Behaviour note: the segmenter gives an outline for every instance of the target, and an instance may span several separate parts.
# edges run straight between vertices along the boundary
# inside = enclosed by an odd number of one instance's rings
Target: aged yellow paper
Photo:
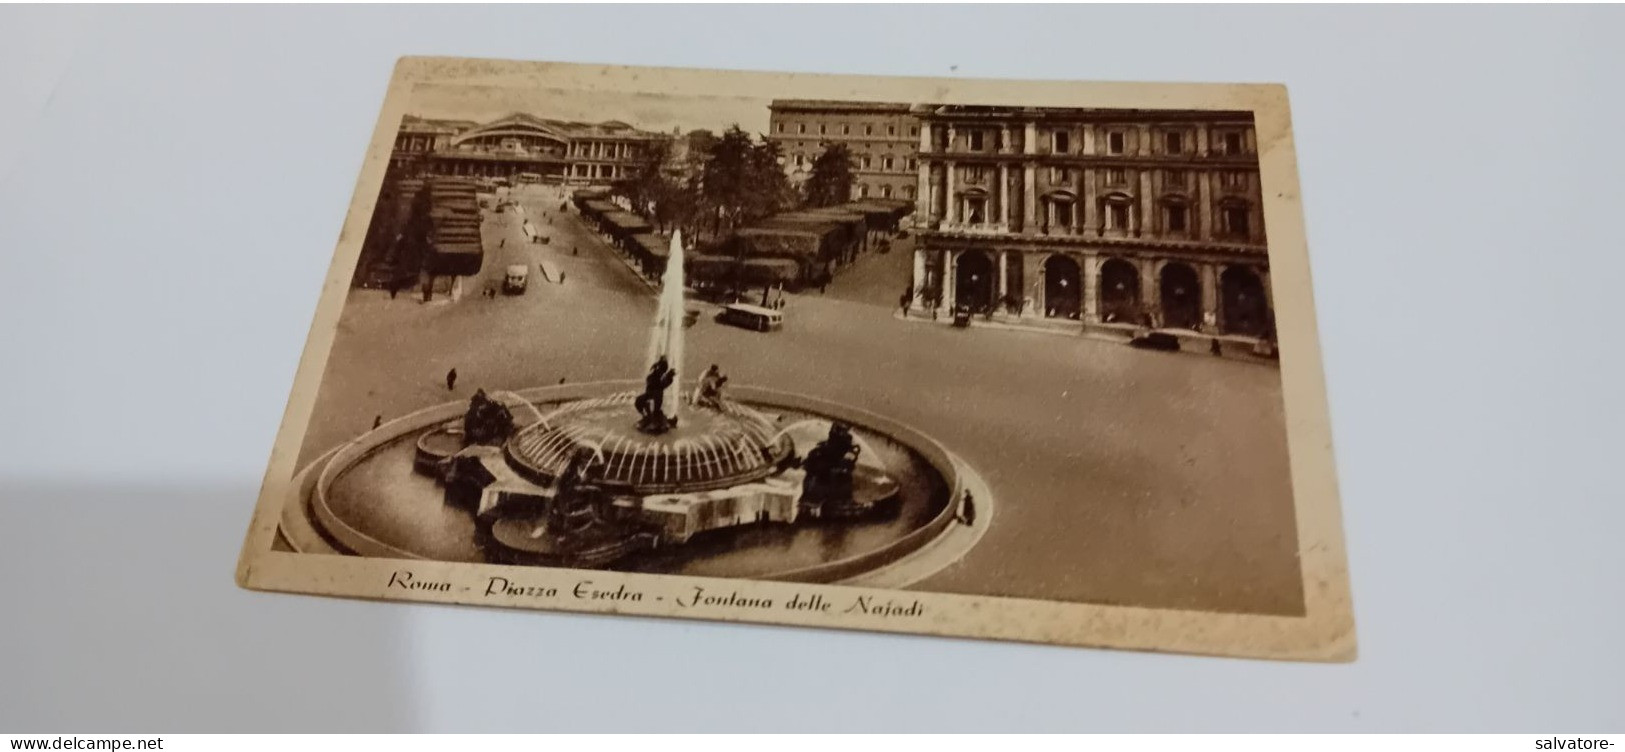
[[[334,258],[240,560],[237,580],[247,588],[360,597],[802,625],[1280,659],[1352,660],[1356,644],[1287,96],[1282,86],[1036,82],[809,75],[410,58],[397,66]]]

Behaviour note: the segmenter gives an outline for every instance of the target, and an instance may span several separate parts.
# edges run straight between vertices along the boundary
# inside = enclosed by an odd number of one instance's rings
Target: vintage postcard
[[[357,597],[799,625],[1281,659],[1351,661],[1356,642],[1286,90],[1272,85],[1111,84],[804,75],[412,58],[399,62],[341,236],[241,557],[237,580],[247,588]]]

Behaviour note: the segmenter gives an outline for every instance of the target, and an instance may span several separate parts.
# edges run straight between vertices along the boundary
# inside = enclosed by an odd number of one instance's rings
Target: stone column
[[[1001,126],[1001,132],[1000,153],[1010,153],[1013,151],[1011,143],[1011,133],[1009,125],[1007,124]]]
[[[927,160],[921,159],[918,163],[918,173],[916,193],[915,226],[922,226],[930,219],[932,207],[931,163]]]
[[[1146,156],[1152,154],[1153,150],[1150,128],[1149,124],[1143,124],[1138,127],[1138,132],[1136,148],[1134,154],[1141,156]]]
[[[946,129],[946,137],[945,152],[952,152],[955,150],[956,130],[954,125],[950,123]]]
[[[1129,234],[1137,238],[1142,232],[1142,218],[1143,194],[1133,196],[1133,201],[1129,209]],[[1131,178],[1131,188],[1139,180]],[[1138,194],[1138,189],[1131,192]],[[1138,172],[1144,173],[1143,169]]]
[[[1140,169],[1139,174],[1139,200],[1133,202],[1139,207],[1139,224],[1136,228],[1136,236],[1142,232],[1155,236],[1157,232],[1157,198],[1150,190],[1150,169]]]
[[[1197,213],[1197,226],[1192,233],[1192,238],[1199,240],[1209,240],[1214,237],[1213,226],[1213,211],[1212,182],[1214,175],[1213,171],[1203,170],[1196,175],[1197,182],[1196,193]]]
[[[1000,190],[999,194],[1000,220],[1008,232],[1011,219],[1011,214],[1009,210],[1009,183],[1008,164],[1000,163],[998,171]]]
[[[1094,155],[1096,147],[1095,127],[1091,124],[1085,124],[1081,129],[1081,149],[1080,153],[1084,155]]]
[[[1100,290],[1099,273],[1100,258],[1093,254],[1086,254],[1083,261],[1083,288],[1082,295],[1084,320],[1088,323],[1096,323],[1100,322],[1099,305]]]
[[[1140,297],[1144,311],[1151,314],[1153,322],[1157,325],[1161,325],[1160,287],[1156,261],[1152,259],[1141,259],[1139,265],[1141,284],[1141,292]]]
[[[1024,176],[1023,207],[1023,221],[1021,231],[1025,233],[1031,233],[1037,224],[1036,207],[1036,165],[1030,161],[1023,164]]]
[[[913,283],[913,307],[924,308],[924,296],[923,292],[928,282],[926,275],[926,251],[918,248],[914,251],[913,271],[912,275]]]
[[[1202,331],[1209,334],[1217,332],[1220,305],[1217,276],[1219,272],[1215,264],[1203,264],[1198,269],[1201,285],[1201,304],[1203,315],[1203,322]]]
[[[1078,224],[1079,235],[1093,228],[1095,235],[1100,235],[1100,229],[1103,225],[1102,211],[1099,205],[1097,184],[1100,178],[1099,168],[1091,167],[1086,167],[1081,170],[1082,187],[1080,197]]]
[[[1196,148],[1195,152],[1198,157],[1207,157],[1209,154],[1209,126],[1205,123],[1201,123],[1196,126]]]
[[[995,306],[1001,303],[1007,294],[1007,259],[1008,253],[1004,250],[996,251],[998,260],[997,273],[997,292],[998,298],[995,302]]]
[[[1023,316],[1034,316],[1043,317],[1043,258],[1041,254],[1029,252],[1022,252],[1022,258],[1024,290],[1020,291],[1026,304],[1023,310]]]
[[[1027,122],[1024,127],[1024,136],[1023,153],[1030,155],[1037,154],[1037,134],[1035,122]]]
[[[956,298],[956,260],[954,251],[946,250],[944,254],[944,269],[942,282],[943,296],[943,307],[952,312]]]
[[[958,221],[957,203],[954,187],[956,163],[948,160],[945,164],[944,191],[944,221],[948,223],[954,223]]]

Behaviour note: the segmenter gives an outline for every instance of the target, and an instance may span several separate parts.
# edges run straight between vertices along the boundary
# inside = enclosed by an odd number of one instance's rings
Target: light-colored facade
[[[919,122],[913,305],[996,309],[999,316],[1081,321],[1085,326],[1144,326],[1250,337],[1272,337],[1273,319],[1255,128],[1250,112],[1063,109],[954,106],[916,106]]]
[[[670,141],[670,135],[639,130],[626,123],[615,121],[594,124],[544,119],[521,113],[514,113],[487,123],[427,120],[409,116],[403,119],[391,165],[398,168],[415,167],[430,175],[516,178],[522,174],[550,181],[576,184],[603,183],[629,177],[654,154],[654,145]]]
[[[784,167],[792,182],[800,183],[809,175],[813,162],[829,144],[843,143],[852,154],[854,179],[852,198],[915,199],[919,126],[910,105],[897,103],[855,102],[818,100],[775,100],[770,106],[769,139],[779,144],[785,160]]]

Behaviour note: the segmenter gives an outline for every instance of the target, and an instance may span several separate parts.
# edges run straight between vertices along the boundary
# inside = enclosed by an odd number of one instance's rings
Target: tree
[[[700,209],[712,216],[712,234],[717,235],[742,224],[777,212],[787,204],[792,192],[780,165],[781,154],[777,145],[763,138],[759,143],[735,124],[712,143],[700,172]]]
[[[818,207],[831,206],[850,202],[851,191],[855,178],[851,154],[845,144],[835,144],[825,148],[813,162],[810,174],[804,185],[806,201],[809,206]]]

